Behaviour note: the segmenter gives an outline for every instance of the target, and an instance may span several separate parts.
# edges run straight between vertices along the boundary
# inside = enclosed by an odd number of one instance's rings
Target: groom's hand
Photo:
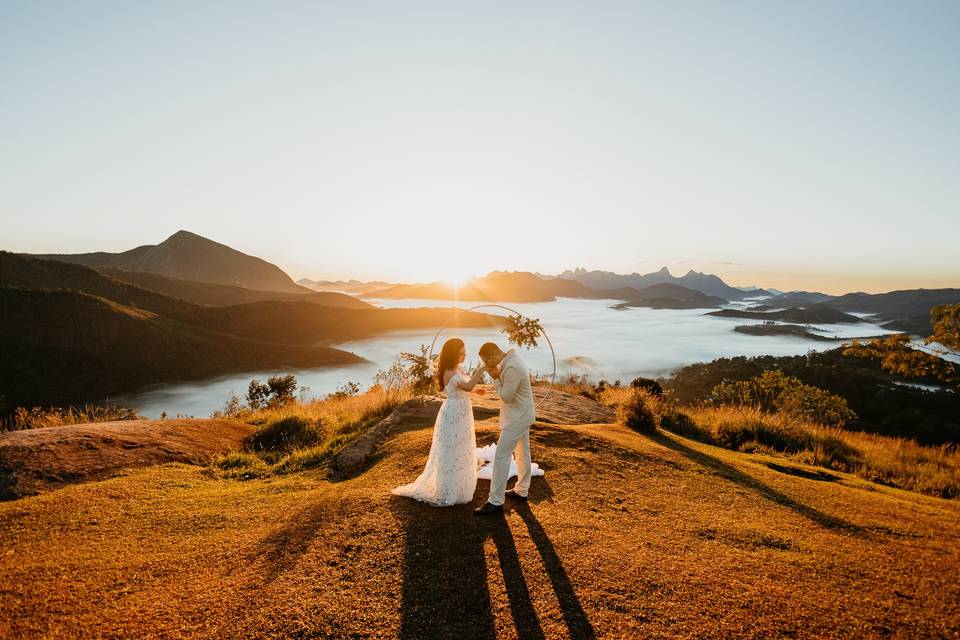
[[[496,367],[487,367],[487,372],[494,380],[499,379],[500,373],[498,368]]]

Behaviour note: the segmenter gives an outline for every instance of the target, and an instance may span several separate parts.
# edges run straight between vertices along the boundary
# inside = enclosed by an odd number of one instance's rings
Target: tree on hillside
[[[252,379],[248,387],[247,400],[250,407],[256,409],[279,406],[292,402],[295,398],[295,393],[297,389],[297,380],[293,374],[270,377],[265,384],[256,379]]]
[[[960,393],[960,365],[945,357],[960,357],[960,304],[937,305],[931,311],[931,324],[934,332],[925,339],[923,345],[913,344],[908,334],[897,334],[873,340],[865,344],[855,340],[843,352],[845,356],[868,358],[879,360],[883,369],[893,374],[908,377],[934,378]]]

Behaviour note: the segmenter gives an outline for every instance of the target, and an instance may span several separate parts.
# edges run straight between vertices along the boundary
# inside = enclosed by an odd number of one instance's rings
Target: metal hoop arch
[[[509,307],[498,304],[480,304],[463,309],[459,309],[451,313],[451,317],[438,329],[431,343],[428,358],[431,362],[433,359],[434,349],[437,341],[442,332],[453,322],[457,311],[469,312],[485,308],[496,308],[504,310],[512,314],[523,317],[518,311]],[[552,365],[551,384],[544,395],[535,406],[539,408],[549,396],[555,383],[556,373],[556,357],[554,348],[547,334],[545,329],[542,329],[542,335],[551,350]]]

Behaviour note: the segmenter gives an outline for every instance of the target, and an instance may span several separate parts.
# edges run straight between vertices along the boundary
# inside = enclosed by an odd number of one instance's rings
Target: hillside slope
[[[901,290],[878,294],[852,293],[831,299],[822,305],[846,311],[872,314],[888,328],[912,332],[924,336],[929,335],[932,329],[930,322],[930,309],[936,305],[960,303],[960,288],[943,288],[941,289],[923,289]]]
[[[363,359],[328,345],[393,330],[435,328],[451,320],[451,326],[492,327],[503,320],[482,314],[456,312],[452,318],[450,309],[380,309],[344,294],[312,292],[296,294],[262,292],[110,270],[103,272],[89,267],[0,251],[0,355],[0,417],[19,405],[45,405],[99,401],[104,394],[118,394],[151,383],[199,379],[207,376],[280,367],[310,367],[356,363]],[[225,306],[195,304],[175,295],[216,303],[237,297],[239,291],[258,296],[268,294],[272,299]]]
[[[632,307],[643,307],[676,309],[717,308],[726,303],[725,299],[714,296],[707,295],[697,290],[680,285],[669,283],[662,283],[648,286],[638,291],[633,289],[621,290],[613,293],[621,293],[626,302],[617,305],[613,308],[621,309]]]
[[[179,279],[237,286],[256,290],[306,293],[311,291],[296,284],[291,278],[277,266],[260,258],[245,254],[230,247],[181,229],[157,245],[144,245],[119,253],[100,252],[80,254],[36,254],[35,257],[79,264],[92,267],[105,267],[137,272],[155,273]]]
[[[193,293],[205,299],[208,287],[236,290],[238,288],[182,281],[145,274],[133,274],[107,269],[102,271],[83,266],[0,251],[0,287],[49,291],[67,290],[86,293],[127,306],[164,316],[212,331],[261,340],[299,344],[310,344],[362,338],[377,332],[440,326],[450,319],[450,310],[437,308],[381,309],[350,296],[331,292],[308,292],[304,294],[275,294],[286,298],[269,298],[241,304],[196,304],[174,293],[195,284],[204,289]],[[500,320],[480,313],[456,312],[454,326],[494,326]],[[63,314],[70,314],[70,307],[64,307]],[[255,295],[272,293],[250,291]]]
[[[0,373],[0,412],[19,405],[81,402],[157,382],[195,379],[238,371],[253,371],[277,367],[307,367],[361,363],[363,359],[349,352],[324,346],[283,344],[223,333],[95,296],[71,291],[27,290],[0,288],[0,314],[3,318],[4,331],[0,332],[0,351],[4,355]]]
[[[270,300],[288,300],[307,301],[326,306],[353,308],[368,308],[372,306],[352,296],[336,292],[287,292],[261,291],[234,286],[176,279],[152,273],[124,271],[120,269],[100,268],[99,271],[119,280],[147,289],[202,305],[221,306],[241,304]]]
[[[889,489],[837,473],[826,473],[774,458],[730,452],[665,434],[646,436],[612,425],[536,425],[532,432],[534,458],[547,472],[534,480],[529,505],[509,505],[504,517],[475,519],[468,504],[441,510],[390,495],[389,489],[417,477],[430,446],[432,416],[421,414],[400,424],[378,451],[373,466],[348,480],[333,483],[319,472],[245,481],[223,479],[205,468],[176,464],[131,471],[128,475],[0,505],[0,634],[9,637],[378,638],[903,637],[951,637],[960,632],[960,503]],[[492,420],[477,425],[480,445],[496,437]],[[488,483],[480,481],[474,503],[483,501]]]

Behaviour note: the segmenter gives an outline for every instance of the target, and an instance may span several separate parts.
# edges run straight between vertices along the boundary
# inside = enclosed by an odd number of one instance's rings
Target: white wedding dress
[[[458,371],[448,382],[444,389],[446,395],[435,421],[431,447],[424,470],[414,482],[392,489],[393,494],[409,497],[436,506],[447,506],[472,502],[477,482],[477,461],[475,428],[471,401],[469,393],[458,388],[457,382],[468,382],[468,377]]]

